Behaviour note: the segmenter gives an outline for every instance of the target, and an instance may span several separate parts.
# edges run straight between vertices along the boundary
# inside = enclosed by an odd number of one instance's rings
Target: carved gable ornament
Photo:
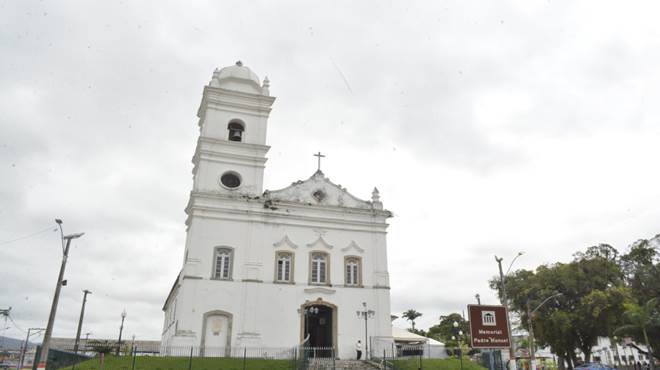
[[[372,202],[359,199],[351,194],[344,188],[337,184],[332,183],[321,171],[317,171],[315,174],[305,181],[298,181],[293,183],[288,187],[279,190],[267,191],[263,194],[265,198],[274,202],[290,202],[301,203],[310,205],[344,207],[346,208],[373,209]]]
[[[285,235],[282,240],[273,244],[274,248],[284,248],[297,249],[299,245],[297,245],[291,241],[287,235]]]
[[[324,248],[329,250],[333,249],[333,246],[328,243],[324,240],[322,236],[319,236],[317,240],[306,245],[310,248],[316,249],[320,249]]]
[[[364,249],[358,246],[356,242],[355,241],[351,241],[351,243],[347,246],[341,249],[342,252],[347,252],[351,250],[353,250],[359,253],[364,253]]]

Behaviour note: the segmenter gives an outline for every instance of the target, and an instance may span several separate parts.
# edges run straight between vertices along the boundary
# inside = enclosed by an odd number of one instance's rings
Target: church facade
[[[355,343],[359,340],[365,341],[365,314],[369,340],[381,345],[392,342],[389,281],[386,244],[387,219],[393,215],[384,209],[375,188],[370,200],[359,199],[329,180],[319,169],[309,178],[279,190],[262,190],[267,151],[266,138],[269,113],[276,98],[270,96],[268,78],[261,82],[254,72],[238,62],[232,66],[215,71],[209,84],[205,87],[198,112],[200,133],[193,159],[193,187],[186,210],[187,234],[182,268],[164,304],[165,317],[161,343],[165,347],[194,346],[207,355],[225,355],[233,348],[293,347],[306,340],[309,346],[334,347],[339,358],[352,358],[355,354]]]

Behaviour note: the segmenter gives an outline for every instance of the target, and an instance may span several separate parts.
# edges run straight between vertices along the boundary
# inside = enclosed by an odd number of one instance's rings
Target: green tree
[[[429,328],[428,332],[428,336],[444,343],[447,348],[451,348],[458,347],[458,340],[452,339],[452,336],[456,336],[457,330],[453,325],[454,321],[458,323],[458,330],[462,330],[464,334],[463,342],[468,344],[469,340],[468,334],[469,332],[469,322],[463,319],[462,315],[458,313],[450,313],[452,314],[440,316],[439,323]]]
[[[660,296],[660,253],[657,246],[660,245],[660,234],[649,240],[642,239],[635,242],[630,245],[628,252],[621,257],[621,264],[627,286],[629,286],[633,299],[637,305],[642,306],[646,304],[649,300]],[[660,358],[660,322],[655,321],[647,329],[650,343],[654,351],[655,357]],[[640,342],[644,341],[641,331],[636,331],[633,336],[636,341]]]
[[[412,329],[414,332],[415,328],[415,320],[423,315],[419,312],[413,309],[409,309],[402,314],[402,317],[406,318],[409,321],[411,321]]]
[[[653,348],[649,339],[648,329],[657,324],[660,319],[660,314],[658,311],[658,298],[649,299],[644,305],[639,305],[636,303],[630,303],[626,305],[626,309],[624,313],[624,319],[627,324],[622,326],[617,329],[618,332],[635,335],[639,332],[641,332],[644,342],[650,354],[654,353]],[[651,370],[654,370],[654,360],[650,359]]]
[[[516,271],[505,280],[506,289],[510,300],[510,308],[520,314],[522,327],[527,328],[531,321],[534,326],[535,338],[539,346],[549,346],[554,353],[568,362],[571,369],[576,360],[575,349],[581,349],[586,361],[590,360],[592,347],[596,344],[598,336],[609,336],[620,323],[624,303],[629,295],[624,286],[616,250],[607,244],[601,244],[575,254],[574,260],[569,263],[560,263],[538,266],[536,271],[522,270]],[[527,307],[535,308],[548,297],[562,292],[562,295],[546,303],[535,312],[534,317],[529,318]],[[501,296],[499,279],[495,278],[490,281],[491,288],[496,289]]]

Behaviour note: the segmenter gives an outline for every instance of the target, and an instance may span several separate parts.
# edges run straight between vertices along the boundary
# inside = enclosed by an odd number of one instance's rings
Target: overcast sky
[[[0,334],[23,338],[26,327],[45,327],[62,253],[53,218],[63,218],[64,233],[85,232],[72,248],[53,335],[74,337],[84,288],[91,290],[83,332],[95,337],[117,337],[121,310],[126,307],[125,338],[160,339],[163,302],[181,266],[185,238],[184,211],[191,186],[191,161],[198,133],[196,114],[202,91],[215,69],[241,60],[261,77],[271,79],[271,94],[277,97],[270,117],[265,188],[278,189],[315,172],[317,150],[326,154],[322,171],[359,198],[368,199],[374,186],[379,187],[385,207],[394,213],[389,229],[388,247],[393,315],[413,307],[424,314],[417,323],[422,329],[436,323],[439,315],[462,311],[478,292],[486,303],[497,303],[486,281],[498,272],[493,255],[503,255],[506,266],[519,250],[525,252],[513,269],[569,260],[574,252],[605,241],[623,252],[632,241],[660,234],[660,122],[660,7],[657,2],[555,1],[460,1],[299,2],[249,1],[170,2],[0,1],[0,308],[10,307],[17,326],[1,323]]]

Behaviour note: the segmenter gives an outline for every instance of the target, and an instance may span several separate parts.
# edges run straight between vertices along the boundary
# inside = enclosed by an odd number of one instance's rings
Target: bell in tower
[[[243,125],[241,123],[237,122],[232,122],[228,124],[228,129],[229,135],[228,140],[232,141],[241,142],[244,129]]]
[[[267,122],[271,107],[275,99],[269,92],[270,82],[266,80],[261,84],[258,76],[242,63],[238,62],[234,65],[215,70],[211,80],[205,88],[198,112],[200,131],[197,148],[193,157],[194,191],[199,192],[260,195],[263,191],[263,176],[268,148],[266,144]]]

